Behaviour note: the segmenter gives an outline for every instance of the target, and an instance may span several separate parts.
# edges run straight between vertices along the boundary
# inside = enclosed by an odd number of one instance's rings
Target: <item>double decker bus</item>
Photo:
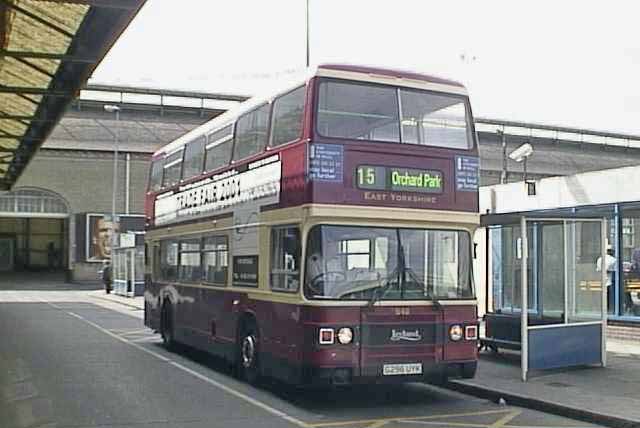
[[[250,383],[264,375],[297,385],[333,385],[378,382],[419,381],[440,382],[450,377],[474,377],[477,364],[477,311],[472,279],[473,233],[478,224],[478,149],[470,105],[465,87],[455,82],[416,73],[343,65],[322,65],[274,96],[250,100],[181,137],[154,153],[146,198],[148,271],[145,295],[145,324],[160,333],[167,347],[179,343],[215,354],[234,364],[238,373]]]

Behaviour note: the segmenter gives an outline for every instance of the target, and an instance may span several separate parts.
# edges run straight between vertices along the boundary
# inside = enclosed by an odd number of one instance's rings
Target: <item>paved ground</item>
[[[638,355],[638,345],[626,344],[619,349],[625,353],[607,353],[607,368],[597,367],[579,367],[571,369],[539,371],[531,371],[528,382],[524,383],[520,381],[520,354],[502,350],[499,354],[485,353],[481,355],[477,376],[471,380],[456,381],[456,385],[471,386],[474,390],[462,388],[467,392],[496,394],[526,399],[532,404],[545,408],[545,404],[564,406],[565,411],[590,412],[609,424],[630,425],[640,426],[640,355]]]
[[[388,387],[353,388],[334,390],[301,391],[274,384],[254,388],[235,380],[224,365],[208,356],[197,352],[168,353],[160,344],[159,337],[143,327],[140,319],[141,311],[89,295],[86,291],[62,292],[4,292],[0,296],[0,359],[0,428],[74,428],[103,427],[126,428],[299,427],[391,427],[429,426],[482,428],[549,427],[586,427],[591,425],[552,415],[493,403],[456,393],[419,384]]]

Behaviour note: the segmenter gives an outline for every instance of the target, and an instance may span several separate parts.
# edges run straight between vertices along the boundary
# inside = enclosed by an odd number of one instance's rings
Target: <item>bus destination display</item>
[[[356,170],[356,186],[361,189],[370,190],[405,191],[425,193],[443,193],[443,176],[442,172],[434,170],[423,170],[406,168],[364,165],[359,165]]]

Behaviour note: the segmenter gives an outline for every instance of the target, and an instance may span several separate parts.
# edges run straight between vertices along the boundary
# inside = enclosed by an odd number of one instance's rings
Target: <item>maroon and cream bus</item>
[[[458,83],[421,74],[343,65],[324,65],[272,97],[251,100],[186,134],[154,153],[146,202],[148,229],[145,240],[150,261],[145,296],[145,325],[160,332],[166,345],[185,344],[220,356],[234,363],[239,373],[250,382],[265,375],[298,385],[402,381],[442,381],[448,377],[473,377],[477,362],[477,312],[472,280],[472,235],[478,223],[478,148],[467,91]]]

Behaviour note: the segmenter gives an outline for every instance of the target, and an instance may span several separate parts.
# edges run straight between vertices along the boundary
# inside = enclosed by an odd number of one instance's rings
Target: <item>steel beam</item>
[[[71,4],[82,4],[97,8],[104,9],[112,9],[127,10],[132,11],[138,9],[137,3],[130,0],[32,0],[35,1],[45,1],[50,3]]]
[[[3,56],[15,58],[27,58],[57,60],[67,62],[71,62],[93,64],[99,61],[99,58],[95,57],[80,56],[76,55],[59,54],[40,52],[21,51],[13,50],[0,49],[0,56]]]
[[[7,93],[29,95],[40,95],[62,97],[73,97],[74,95],[71,90],[69,91],[42,88],[30,87],[22,87],[8,86],[0,85],[0,93]]]

